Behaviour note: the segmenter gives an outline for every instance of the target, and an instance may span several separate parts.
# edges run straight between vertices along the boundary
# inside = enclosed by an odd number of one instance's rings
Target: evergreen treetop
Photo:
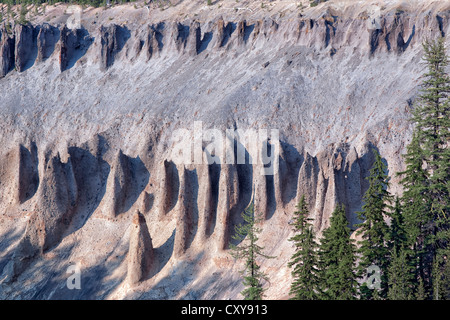
[[[243,223],[235,226],[235,233],[232,238],[240,243],[238,245],[230,244],[230,254],[236,259],[245,259],[245,267],[240,272],[243,277],[243,284],[245,288],[241,293],[244,297],[245,300],[260,300],[263,298],[264,288],[262,287],[263,281],[268,280],[264,273],[260,270],[260,266],[257,262],[257,258],[273,258],[263,253],[264,248],[258,245],[258,235],[262,230],[256,226],[262,221],[262,217],[254,212],[254,202],[252,201],[242,214]]]
[[[389,228],[384,218],[390,216],[392,197],[387,190],[389,183],[389,178],[387,174],[387,167],[382,160],[381,156],[377,150],[373,149],[375,159],[368,178],[369,182],[369,187],[363,197],[364,203],[362,207],[363,211],[357,213],[359,219],[365,221],[358,225],[357,235],[362,235],[362,239],[359,243],[360,246],[358,252],[360,256],[360,262],[358,268],[358,277],[365,278],[368,267],[374,265],[380,268],[381,272],[381,288],[380,297],[385,299],[387,292],[387,270],[389,262],[389,249],[388,245],[389,237]],[[361,287],[361,296],[366,299],[372,299],[374,294],[373,290],[369,289],[364,283]]]
[[[357,284],[355,271],[356,263],[356,248],[350,236],[351,229],[348,226],[348,221],[346,217],[345,208],[343,205],[338,205],[333,212],[330,221],[330,227],[324,230],[319,252],[319,262],[321,286],[323,294],[321,298],[335,300],[348,300],[355,299],[357,292]]]
[[[450,110],[449,106],[450,86],[450,78],[446,70],[449,64],[449,60],[445,49],[444,38],[440,37],[435,40],[427,40],[423,43],[424,55],[423,59],[427,65],[427,70],[423,77],[423,81],[419,99],[415,105],[411,120],[414,124],[413,136],[405,156],[406,168],[404,172],[399,173],[402,177],[401,183],[404,188],[402,202],[405,220],[405,229],[408,236],[409,249],[415,256],[416,279],[421,281],[415,290],[420,297],[435,297],[440,296],[436,291],[442,288],[438,283],[443,275],[448,254],[450,222],[449,184],[450,178]]]
[[[287,265],[294,270],[292,270],[293,281],[291,285],[290,292],[294,299],[299,300],[315,300],[319,298],[319,276],[317,251],[318,247],[315,238],[315,233],[308,217],[309,213],[307,203],[303,194],[300,200],[296,207],[298,209],[294,213],[294,218],[293,227],[294,235],[288,240],[293,242],[295,247],[295,251]]]

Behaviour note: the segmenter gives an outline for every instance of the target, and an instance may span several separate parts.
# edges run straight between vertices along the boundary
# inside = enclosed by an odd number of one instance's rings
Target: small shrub
[[[323,2],[327,2],[329,0],[310,0],[310,7],[314,7],[318,5],[318,4]]]

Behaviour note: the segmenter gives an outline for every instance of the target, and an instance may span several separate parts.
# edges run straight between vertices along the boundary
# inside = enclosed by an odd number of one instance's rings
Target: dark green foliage
[[[416,284],[414,259],[415,257],[414,253],[408,246],[408,240],[404,216],[401,205],[400,198],[396,196],[394,208],[391,214],[390,236],[389,243],[391,260],[388,271],[388,299],[393,300],[400,300],[413,299],[413,289]]]
[[[450,300],[450,262],[448,257],[450,256],[449,252],[447,251],[446,259],[444,265],[443,272],[442,289],[442,293],[443,299],[448,300]]]
[[[293,279],[290,290],[290,294],[293,295],[293,299],[300,300],[315,300],[319,298],[318,291],[319,287],[318,264],[317,250],[318,246],[315,240],[315,234],[312,225],[309,223],[307,203],[303,194],[297,206],[297,211],[294,212],[293,232],[296,234],[288,240],[293,242],[295,246],[295,252],[292,256],[288,266],[293,269],[292,273]]]
[[[390,236],[389,242],[390,246],[392,252],[396,250],[396,252],[407,245],[407,234],[405,229],[405,225],[404,216],[402,210],[401,202],[399,197],[396,197],[394,207],[392,213],[390,214],[391,218],[391,222],[389,234]]]
[[[262,287],[263,281],[267,279],[264,273],[260,270],[260,267],[257,262],[257,258],[274,258],[263,254],[263,248],[257,244],[258,239],[258,235],[262,230],[256,226],[263,220],[260,216],[254,213],[254,203],[252,201],[242,214],[243,223],[235,226],[235,235],[232,236],[233,239],[239,241],[239,245],[230,244],[230,254],[236,259],[245,259],[245,268],[240,272],[243,276],[243,284],[246,288],[241,293],[244,297],[245,300],[262,300],[264,290]]]
[[[329,0],[310,0],[310,6],[313,7],[317,6],[318,4],[323,2],[327,2]]]
[[[416,300],[425,300],[427,298],[426,295],[423,278],[420,276],[419,278],[417,290],[416,296]]]
[[[449,199],[450,161],[448,143],[450,139],[450,110],[449,106],[450,84],[450,78],[446,72],[446,68],[449,64],[448,57],[445,52],[444,39],[439,37],[436,41],[427,41],[423,44],[424,52],[424,59],[428,68],[422,86],[421,94],[414,109],[412,120],[415,125],[412,142],[408,147],[405,159],[407,167],[405,171],[400,173],[403,178],[401,182],[405,190],[402,198],[402,202],[405,219],[405,230],[408,236],[408,248],[413,252],[416,275],[416,279],[421,279],[421,287],[416,286],[416,295],[426,298],[438,298],[443,287],[440,282],[442,280],[448,256],[449,231],[450,223],[449,219],[450,209]]]
[[[380,268],[381,272],[381,291],[378,293],[381,298],[386,298],[387,292],[387,270],[389,263],[389,249],[388,245],[389,237],[389,228],[384,219],[389,215],[391,207],[390,205],[392,197],[387,190],[389,184],[387,172],[387,168],[378,152],[374,148],[375,162],[370,170],[369,183],[369,187],[363,198],[364,202],[363,211],[357,213],[359,219],[364,220],[364,222],[358,225],[359,228],[357,232],[358,235],[362,234],[362,239],[360,243],[360,247],[358,251],[361,257],[358,269],[358,277],[365,278],[369,266],[374,265]],[[363,299],[372,299],[374,292],[365,283],[360,286],[360,294]]]
[[[450,93],[450,78],[445,69],[449,65],[448,57],[445,52],[444,38],[440,38],[433,42],[427,40],[423,46],[425,53],[424,58],[428,67],[428,71],[424,76],[423,87],[418,106],[414,109],[413,121],[416,125],[416,130],[423,157],[426,163],[426,168],[428,175],[428,191],[431,202],[431,213],[434,225],[433,236],[433,243],[438,250],[446,248],[448,241],[448,216],[450,212],[449,194],[450,168],[450,149],[448,145],[450,138],[450,107],[448,98]]]
[[[18,23],[24,25],[28,23],[28,21],[26,19],[26,15],[28,12],[27,7],[25,5],[21,5],[20,13]]]
[[[450,256],[448,247],[443,253],[436,256],[433,262],[432,278],[433,288],[433,300],[450,300],[450,264],[447,258]]]
[[[413,285],[414,281],[414,273],[408,260],[408,255],[406,250],[404,250],[402,246],[398,247],[394,246],[393,252],[391,258],[391,262],[388,271],[388,285],[389,287],[387,297],[390,300],[408,300],[413,299],[412,290]]]
[[[402,213],[404,221],[404,228],[406,236],[406,243],[405,250],[409,250],[408,255],[413,268],[415,281],[414,292],[421,297],[425,298],[425,292],[419,294],[418,290],[425,290],[425,285],[424,278],[428,279],[424,274],[430,274],[432,245],[430,236],[432,230],[429,223],[432,219],[431,212],[431,202],[428,190],[428,174],[424,168],[424,159],[420,145],[417,131],[414,131],[411,143],[408,145],[405,160],[407,167],[405,171],[399,173],[404,178],[401,180],[404,190],[401,200],[402,206]],[[416,279],[420,278],[420,282]]]
[[[426,169],[428,173],[428,193],[430,201],[430,230],[429,235],[431,248],[430,255],[433,259],[431,276],[428,282],[432,292],[433,299],[440,299],[444,296],[442,282],[446,261],[448,257],[449,234],[450,226],[449,216],[450,212],[450,191],[450,149],[448,145],[450,138],[450,107],[449,103],[450,87],[450,78],[446,71],[449,61],[445,51],[444,38],[440,38],[435,41],[426,41],[423,46],[425,53],[424,59],[427,63],[428,71],[425,75],[425,79],[419,104],[414,111],[413,120],[419,133],[419,140],[426,163]]]
[[[330,221],[330,227],[323,232],[323,237],[321,241],[319,253],[320,280],[323,293],[321,299],[341,300],[350,300],[355,298],[357,293],[357,284],[355,271],[356,263],[356,248],[353,242],[350,238],[350,230],[346,216],[344,205],[338,205],[332,214]]]

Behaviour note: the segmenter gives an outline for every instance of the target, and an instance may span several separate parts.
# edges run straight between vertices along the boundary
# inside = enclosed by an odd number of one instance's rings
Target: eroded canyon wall
[[[236,224],[241,222],[240,214],[253,197],[257,211],[264,216],[262,240],[270,254],[279,256],[275,261],[264,261],[263,267],[274,280],[268,291],[270,298],[286,297],[290,274],[286,264],[292,252],[289,221],[302,194],[306,196],[316,231],[320,234],[329,224],[330,215],[337,203],[344,203],[351,227],[358,223],[355,212],[360,211],[375,148],[381,153],[392,175],[392,192],[400,193],[394,173],[403,168],[402,154],[410,137],[411,125],[408,121],[424,67],[420,64],[422,40],[448,33],[450,12],[442,7],[424,7],[403,11],[386,8],[377,19],[377,24],[371,25],[368,10],[358,7],[342,10],[327,4],[303,13],[293,10],[276,16],[265,13],[233,16],[229,13],[204,15],[196,19],[144,19],[126,24],[93,24],[88,13],[83,29],[71,30],[65,25],[36,24],[18,25],[8,31],[4,25],[0,29],[1,148],[0,153],[0,248],[1,298],[237,298],[239,290],[238,264],[226,253]],[[274,129],[279,131],[279,141],[263,142],[278,148],[279,171],[274,175],[264,175],[262,163],[178,164],[172,158],[173,132],[184,128],[194,142],[193,125],[200,120],[205,130]],[[85,281],[81,290],[72,292],[65,287],[66,269],[72,264],[80,265]]]

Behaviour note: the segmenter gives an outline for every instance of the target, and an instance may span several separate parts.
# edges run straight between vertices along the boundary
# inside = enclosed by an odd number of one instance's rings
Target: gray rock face
[[[216,221],[216,228],[214,232],[215,239],[218,249],[221,250],[227,249],[229,244],[230,238],[234,231],[232,228],[232,217],[238,214],[237,209],[240,196],[238,173],[235,165],[230,165],[224,164],[220,166],[220,178],[218,186],[218,199]]]
[[[9,181],[3,184],[2,201],[13,204],[21,204],[25,202],[35,195],[37,189],[39,184],[38,163],[38,155],[37,148],[35,143],[32,143],[28,146],[22,144],[10,151],[3,160],[1,164],[2,167],[0,181]]]
[[[59,243],[71,222],[73,215],[73,210],[77,200],[77,190],[70,157],[67,163],[62,162],[59,154],[55,156],[47,156],[41,172],[42,177],[39,190],[36,195],[37,199],[35,210],[31,214],[27,222],[26,231],[15,249],[12,261],[5,272],[9,281],[14,281],[28,266],[35,259]]]
[[[212,166],[204,165],[196,168],[197,172],[197,180],[199,188],[197,205],[198,209],[198,229],[196,237],[200,243],[205,243],[206,241],[212,233],[214,225],[214,214],[216,209],[213,190],[214,190],[214,184],[212,174]]]
[[[154,259],[155,258],[153,249],[152,240],[147,227],[145,218],[140,212],[136,212],[133,216],[130,233],[130,239],[128,257],[128,261],[127,280],[129,284],[133,286],[137,284],[148,276],[149,272],[156,267]]]
[[[60,70],[63,71],[67,68],[70,59],[69,55],[73,46],[73,41],[71,35],[73,34],[71,30],[69,30],[66,26],[62,26],[64,27],[60,30],[60,51],[59,58]]]
[[[127,28],[123,27],[114,24],[106,27],[101,25],[100,29],[101,45],[100,61],[101,69],[104,70],[108,69],[114,62],[115,57],[118,52],[122,49],[124,44],[126,40],[129,36],[128,34],[129,32]]]
[[[58,33],[58,29],[48,24],[44,24],[39,30],[37,37],[37,53],[36,62],[40,62],[44,61],[52,55],[55,45],[59,36]],[[64,37],[67,35],[65,34],[62,36]]]
[[[44,225],[44,239],[42,239],[42,250],[45,251],[51,248],[61,240],[65,231],[70,224],[72,219],[75,205],[76,205],[78,196],[76,182],[74,175],[73,166],[69,157],[66,163],[62,161],[59,154],[45,159],[44,170],[42,174],[42,179],[37,196],[40,200],[38,203],[36,213],[41,216],[41,220]]]
[[[151,59],[152,57],[156,57],[158,56],[161,49],[161,45],[160,43],[162,35],[161,34],[159,30],[160,26],[158,25],[149,25],[148,28],[147,35],[144,46],[145,48],[146,55],[147,61]]]
[[[111,197],[107,204],[108,208],[108,215],[113,218],[125,211],[127,199],[129,198],[131,192],[132,186],[132,177],[131,164],[129,158],[125,155],[124,155],[120,149],[112,165],[107,184],[106,191]]]
[[[225,20],[221,17],[220,17],[217,22],[217,39],[216,46],[214,47],[218,48],[224,46],[231,35],[233,31],[232,29],[232,25],[233,24],[229,23],[225,25]]]
[[[158,198],[159,202],[158,209],[159,207],[159,217],[162,218],[172,209],[177,201],[179,191],[180,183],[177,169],[173,162],[164,160],[158,169],[158,172],[160,176],[159,181],[159,186],[160,194]]]
[[[18,194],[17,196],[19,203],[23,203],[30,199],[35,193],[39,185],[38,162],[37,146],[33,143],[29,151],[24,145],[20,145],[19,150],[19,162],[18,181],[17,186]]]
[[[34,28],[30,25],[25,25],[19,24],[15,26],[15,66],[18,71],[22,72],[30,62],[32,55],[34,46],[34,41],[33,36]]]
[[[59,31],[60,36],[59,41],[59,61],[61,73],[62,72],[73,66],[77,59],[84,55],[91,44],[92,43],[92,39],[89,35],[86,30],[82,29],[74,29],[76,30],[68,29],[65,24]],[[50,33],[54,35],[56,31],[53,29]]]
[[[124,25],[106,18],[96,20],[90,11],[83,14],[83,29],[71,30],[63,25],[36,26],[36,64],[32,65],[34,54],[24,50],[30,34],[18,27],[9,35],[1,27],[0,74],[0,103],[0,267],[3,271],[0,298],[49,298],[68,297],[71,293],[62,293],[52,277],[76,260],[83,266],[82,279],[90,279],[77,298],[239,298],[238,266],[229,256],[227,248],[242,211],[254,196],[256,211],[263,216],[261,240],[269,254],[279,257],[262,265],[271,279],[268,297],[285,299],[291,273],[286,264],[292,253],[289,222],[301,196],[305,194],[316,231],[320,235],[329,224],[329,218],[336,204],[344,203],[351,227],[358,222],[355,213],[360,210],[370,167],[373,161],[371,148],[378,148],[392,174],[404,168],[402,156],[412,130],[408,121],[423,70],[420,61],[423,39],[449,33],[449,18],[440,4],[400,11],[390,5],[380,13],[379,24],[369,27],[368,7],[353,5],[340,9],[333,1],[302,12],[285,7],[269,12],[256,7],[245,11],[200,7],[198,16],[190,16],[175,7],[164,11],[154,10],[150,19],[138,18]],[[183,129],[186,137],[192,136],[193,122],[202,122],[204,130],[277,129],[281,141],[270,141],[271,147],[279,149],[279,172],[275,175],[260,174],[266,169],[262,163],[228,164],[176,163],[172,155],[174,131]],[[398,179],[393,174],[391,191],[399,194]],[[108,15],[121,14],[116,7],[102,12]],[[16,60],[23,72],[13,71]]]
[[[175,218],[176,220],[176,229],[173,254],[175,258],[179,258],[183,256],[191,243],[193,236],[193,228],[194,224],[193,217],[193,207],[194,203],[192,197],[192,190],[199,189],[192,182],[187,169],[183,167],[179,170],[180,174],[180,187],[176,210],[177,214]]]
[[[200,23],[197,21],[193,21],[190,26],[190,33],[188,38],[187,47],[188,54],[193,55],[197,55],[199,52],[201,45],[201,30]]]
[[[14,60],[15,40],[14,36],[10,36],[7,31],[6,27],[3,24],[0,30],[1,37],[0,44],[0,77],[4,77],[9,71],[13,69],[14,65]]]

